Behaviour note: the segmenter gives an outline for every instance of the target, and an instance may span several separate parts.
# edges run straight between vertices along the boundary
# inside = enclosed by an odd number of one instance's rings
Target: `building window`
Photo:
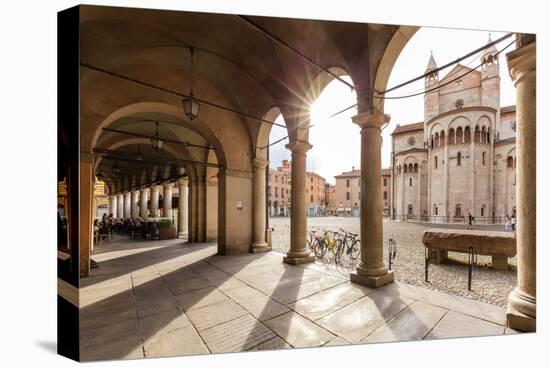
[[[456,109],[460,109],[463,108],[464,104],[464,100],[462,99],[457,99],[455,103],[455,105]]]
[[[278,197],[278,189],[279,188],[275,187],[275,197]]]
[[[434,204],[434,215],[438,215],[438,209],[437,205]]]
[[[383,199],[386,200],[387,200],[388,196],[387,194],[389,193],[386,191],[384,191],[383,194]]]
[[[346,200],[350,200],[350,192],[346,192]]]
[[[409,178],[409,186],[412,186],[412,178]]]
[[[457,204],[455,208],[455,217],[462,217],[461,209],[461,205],[459,204]]]
[[[408,140],[408,144],[411,148],[412,147],[415,145],[415,139],[414,137],[410,137]]]
[[[461,166],[461,158],[462,160],[461,152],[458,152],[457,155],[457,166]]]
[[[406,167],[408,167],[405,163],[404,168],[404,173],[407,173],[408,168]]]
[[[481,216],[483,217],[485,213],[485,205],[482,205],[481,210]]]
[[[383,186],[386,187],[387,187],[387,178],[384,178],[383,181]]]
[[[471,139],[471,130],[469,126],[466,126],[464,130],[464,143],[470,143]]]
[[[482,165],[485,166],[486,164],[486,152],[483,152],[482,155]]]
[[[437,169],[438,167],[438,159],[436,155],[434,158],[434,168]]]
[[[514,166],[514,160],[512,156],[509,156],[507,159],[507,167],[509,168],[513,168]]]
[[[418,173],[418,165],[416,162],[414,165],[414,172],[417,173]]]
[[[408,215],[413,215],[413,208],[412,204],[409,204],[408,207]]]
[[[346,179],[346,187],[350,187],[350,180],[348,179]]]
[[[276,184],[278,181],[278,177],[279,176],[275,175],[275,180]]]
[[[310,202],[313,203],[313,195],[311,195],[310,198]]]

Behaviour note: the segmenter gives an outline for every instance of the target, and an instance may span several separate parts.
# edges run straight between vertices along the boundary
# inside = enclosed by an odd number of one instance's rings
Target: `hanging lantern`
[[[156,131],[154,136],[152,137],[151,138],[151,143],[153,148],[157,150],[160,150],[165,142],[165,140],[160,137],[158,131],[158,123],[157,121],[155,122],[156,126]]]
[[[194,48],[190,47],[191,60],[190,81],[190,90],[189,97],[183,100],[183,106],[185,114],[191,121],[197,117],[198,117],[200,107],[200,103],[194,98],[193,93],[193,67],[194,63],[193,62]]]

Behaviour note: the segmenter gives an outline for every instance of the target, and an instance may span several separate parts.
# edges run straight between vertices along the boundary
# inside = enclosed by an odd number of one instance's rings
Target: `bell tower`
[[[430,56],[428,64],[425,73],[426,74],[425,81],[425,93],[424,97],[425,101],[425,108],[424,121],[425,123],[431,119],[439,114],[439,90],[431,90],[439,86],[439,78],[437,70],[437,66],[432,52]]]
[[[481,55],[481,61],[482,65],[481,70],[481,96],[482,106],[485,106],[494,108],[498,111],[500,107],[500,82],[498,52],[494,44],[483,51]],[[493,42],[489,33],[488,43]]]

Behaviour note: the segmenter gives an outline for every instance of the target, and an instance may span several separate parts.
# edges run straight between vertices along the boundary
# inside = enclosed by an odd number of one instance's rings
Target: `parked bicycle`
[[[326,254],[329,249],[335,256],[337,249],[337,238],[338,232],[333,231],[329,230],[323,230],[323,237],[317,237],[317,245],[314,252],[318,258],[323,258]]]
[[[358,258],[360,251],[360,243],[359,234],[348,232],[340,228],[339,231],[340,235],[337,241],[337,250],[335,254],[335,263],[339,263],[342,259],[344,252],[350,260],[354,261]]]

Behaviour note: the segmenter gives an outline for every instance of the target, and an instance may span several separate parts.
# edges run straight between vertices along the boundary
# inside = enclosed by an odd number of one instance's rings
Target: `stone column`
[[[511,77],[514,81],[517,90],[516,139],[517,158],[516,173],[516,192],[517,212],[516,232],[517,250],[517,268],[518,286],[510,293],[507,314],[508,327],[525,331],[535,331],[536,327],[536,187],[536,40],[507,54],[508,65]]]
[[[117,218],[121,218],[120,219],[124,218],[124,198],[123,194],[118,194],[117,197]]]
[[[131,193],[129,192],[125,192],[124,195],[124,219],[128,219],[131,218]]]
[[[308,247],[306,242],[307,230],[306,205],[306,153],[313,147],[309,143],[302,141],[295,141],[286,145],[286,148],[292,151],[291,182],[291,238],[290,249],[282,260],[286,263],[297,265],[315,261],[314,257]]]
[[[172,217],[172,186],[170,182],[167,182],[163,184],[163,217],[167,217],[171,219]]]
[[[381,180],[381,127],[388,119],[382,112],[376,110],[372,112],[362,113],[353,117],[353,122],[361,127],[361,206],[360,227],[361,249],[361,260],[355,271],[350,274],[350,281],[372,287],[379,287],[394,281],[394,274],[388,268],[384,261],[383,252],[383,206]]]
[[[148,205],[149,191],[151,191],[147,188],[142,188],[140,191],[140,214],[144,219],[147,218],[148,210]]]
[[[197,231],[197,242],[201,243],[206,242],[206,213],[207,209],[206,204],[206,180],[204,175],[200,175],[197,184],[197,225],[196,223]]]
[[[117,197],[116,195],[112,195],[111,197],[110,195],[110,214],[113,214],[113,218],[117,218]]]
[[[81,153],[81,158],[79,168],[79,243],[80,254],[79,258],[80,266],[80,278],[88,277],[90,273],[90,254],[93,249],[93,219],[94,221],[92,205],[95,204],[94,194],[93,171],[93,165],[91,153]]]
[[[158,217],[158,211],[159,197],[160,185],[153,185],[150,189],[150,196],[151,194],[150,202],[150,209],[152,217]]]
[[[189,238],[189,242],[198,242],[198,207],[198,184],[195,178],[190,183],[191,187],[190,188],[190,193],[189,197],[191,208],[189,215],[189,227],[188,231],[190,232]]]
[[[265,160],[253,159],[254,175],[253,200],[253,242],[250,251],[253,253],[266,252],[271,250],[266,243],[266,169],[269,163]]]
[[[180,178],[179,181],[179,188],[178,223],[178,238],[183,239],[188,233],[188,178]]]
[[[139,190],[134,190],[136,191],[132,191],[131,196],[131,217],[133,218],[137,218],[139,215],[139,208],[138,204],[139,198],[140,193]]]

